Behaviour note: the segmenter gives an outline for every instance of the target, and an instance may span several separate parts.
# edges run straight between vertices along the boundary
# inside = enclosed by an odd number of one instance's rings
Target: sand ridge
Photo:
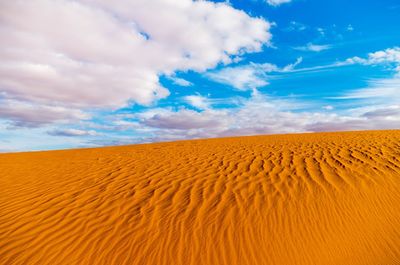
[[[0,264],[237,264],[386,264],[400,264],[400,131],[371,131],[366,132],[328,133],[227,138],[88,149],[8,154],[0,154]]]

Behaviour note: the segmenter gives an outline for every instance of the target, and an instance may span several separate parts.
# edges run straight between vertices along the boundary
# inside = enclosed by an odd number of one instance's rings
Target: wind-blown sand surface
[[[322,265],[363,264],[379,265],[400,264],[400,131],[378,131],[372,132],[330,133],[229,138],[92,149],[6,154],[0,154],[0,264],[185,264],[318,264]]]

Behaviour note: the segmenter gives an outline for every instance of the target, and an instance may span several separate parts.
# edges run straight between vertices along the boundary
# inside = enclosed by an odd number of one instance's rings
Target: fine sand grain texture
[[[8,154],[0,154],[0,264],[107,264],[166,264],[177,265],[204,264],[255,265],[259,264],[376,265],[400,264],[400,131],[376,131],[370,132],[328,133],[229,138],[90,149]]]

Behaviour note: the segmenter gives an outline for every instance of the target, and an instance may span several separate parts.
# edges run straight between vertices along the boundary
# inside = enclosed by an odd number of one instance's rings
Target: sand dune
[[[364,264],[379,265],[400,264],[400,131],[377,131],[370,132],[330,133],[230,138],[91,149],[8,154],[0,154],[0,264],[205,264],[322,264]]]

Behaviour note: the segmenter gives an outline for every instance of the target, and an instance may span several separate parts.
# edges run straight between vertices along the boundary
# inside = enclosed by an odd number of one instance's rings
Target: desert
[[[262,264],[386,264],[400,264],[400,130],[384,131],[296,134],[224,138],[70,150],[0,154],[0,264]]]

